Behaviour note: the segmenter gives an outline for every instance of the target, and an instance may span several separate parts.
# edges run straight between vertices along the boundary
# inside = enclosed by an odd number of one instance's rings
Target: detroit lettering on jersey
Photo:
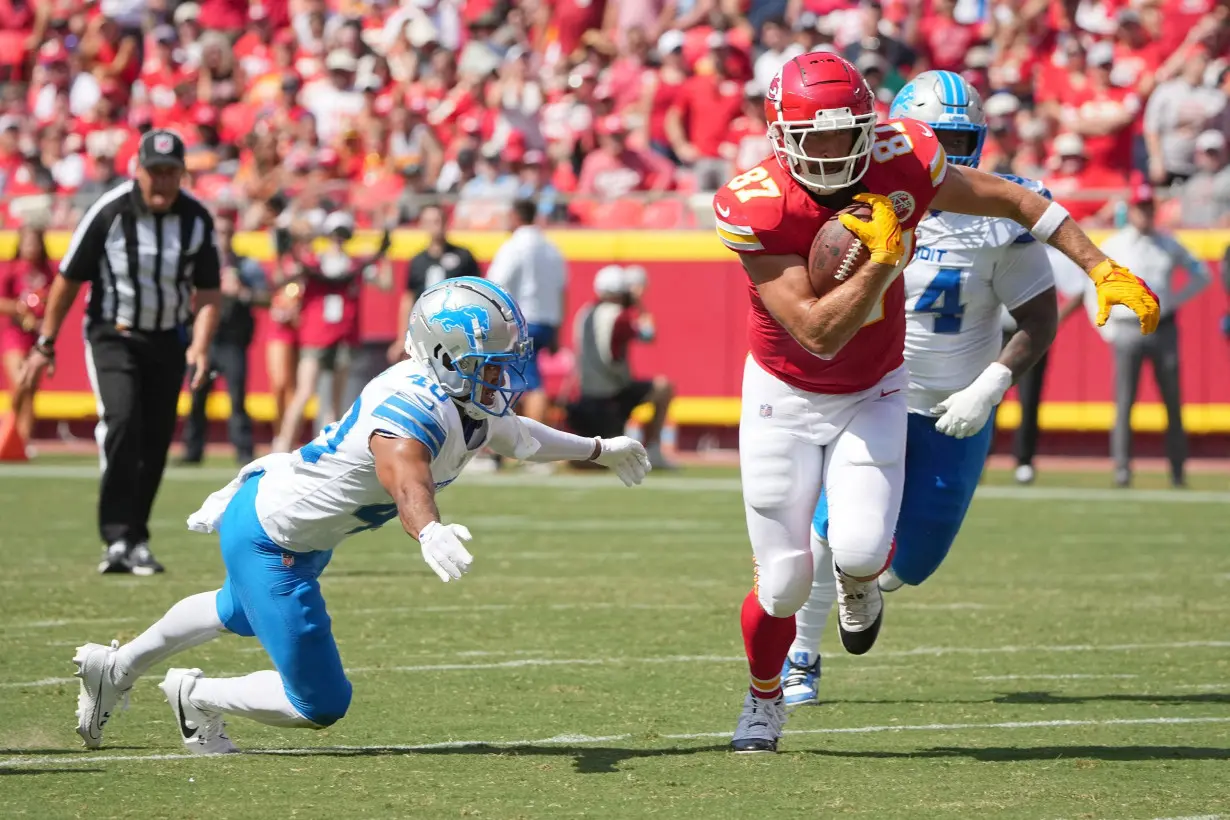
[[[300,551],[332,549],[350,535],[377,528],[397,517],[397,507],[378,479],[369,441],[373,434],[419,440],[430,451],[432,477],[437,490],[451,484],[490,437],[495,426],[519,423],[512,415],[467,425],[453,401],[419,364],[409,360],[393,365],[370,382],[340,421],[325,428],[312,442],[302,447],[285,466],[272,468],[260,483],[256,503],[257,514],[268,535],[281,546]]]
[[[911,412],[932,415],[930,409],[953,393],[966,387],[998,356],[1002,346],[1001,305],[1013,310],[1054,285],[1048,254],[1025,228],[1012,220],[932,211],[915,228],[915,252],[903,275],[906,309],[905,359],[911,376],[907,402]],[[1006,177],[1012,181],[1049,196],[1044,186],[1029,179]]]
[[[807,260],[813,238],[821,226],[862,192],[881,194],[892,200],[907,243],[912,242],[912,230],[925,214],[947,171],[947,159],[932,130],[921,122],[901,118],[877,126],[868,171],[858,183],[819,201],[772,158],[731,180],[714,197],[718,236],[727,247],[741,255],[792,255]],[[763,368],[797,389],[826,394],[846,394],[868,389],[903,363],[905,291],[898,275],[894,277],[864,326],[838,355],[829,360],[818,359],[798,344],[767,310],[749,279],[750,308],[748,330],[751,353]],[[908,248],[899,271],[909,256]]]

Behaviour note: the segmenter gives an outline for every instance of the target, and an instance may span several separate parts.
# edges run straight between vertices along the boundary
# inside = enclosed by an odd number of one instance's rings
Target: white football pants
[[[822,485],[828,490],[829,541],[834,563],[845,575],[857,578],[875,578],[887,565],[902,495],[906,438],[908,374],[904,365],[884,377],[876,386],[857,394],[831,395],[809,393],[786,384],[764,370],[749,356],[745,367],[740,427],[740,466],[748,531],[756,564],[758,599],[768,614],[784,618],[797,612],[809,598],[814,578],[810,527]]]

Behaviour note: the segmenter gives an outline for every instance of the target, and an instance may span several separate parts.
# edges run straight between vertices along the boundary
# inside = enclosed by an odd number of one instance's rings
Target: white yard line
[[[1145,501],[1180,504],[1207,503],[1230,503],[1230,492],[1006,486],[989,485],[978,487],[977,496],[984,498],[1026,501],[1086,502],[1104,501],[1117,503]],[[539,476],[512,473],[505,475],[465,474],[456,485],[497,489],[554,488],[581,491],[623,490],[617,481],[609,475],[584,476],[570,475]],[[737,478],[671,477],[650,475],[644,486],[645,490],[671,492],[738,492],[741,484]],[[85,465],[28,465],[0,464],[0,478],[41,479],[87,479],[97,482],[97,468]],[[237,472],[230,468],[205,467],[189,469],[170,468],[165,472],[164,480],[225,485]]]
[[[1132,679],[1140,677],[1134,674],[1047,674],[1001,675],[979,676],[974,679],[981,681],[1005,681],[1028,680],[1076,680],[1099,679]]]
[[[482,663],[444,663],[346,668],[347,674],[384,673],[413,673],[455,671],[476,671],[563,666],[619,666],[708,663],[726,664],[744,663],[745,657],[737,655],[670,655],[653,657],[620,657],[564,658],[534,657]],[[873,660],[914,657],[939,657],[949,655],[978,655],[1015,654],[1032,652],[1055,653],[1142,651],[1171,651],[1185,649],[1230,648],[1230,641],[1190,641],[1173,643],[1142,644],[974,647],[922,647],[910,650],[880,651],[873,656]],[[19,682],[0,682],[0,688],[35,688],[71,682],[73,678],[46,678],[37,681]],[[849,671],[858,671],[861,667],[857,664],[849,667]],[[834,654],[829,657],[834,660],[845,657]],[[247,672],[213,674],[243,674]]]
[[[921,732],[944,732],[1093,727],[1230,723],[1230,717],[1157,717],[1134,719],[1020,721],[989,723],[975,723],[882,725],[794,730],[786,730],[785,734],[793,736],[812,735],[893,733],[910,731]],[[248,755],[294,755],[303,756],[371,752],[406,753],[444,749],[461,749],[475,747],[549,747],[565,745],[585,745],[636,740],[636,736],[629,733],[597,736],[578,734],[564,734],[541,739],[449,741],[414,745],[340,746],[292,749],[251,750]],[[236,759],[228,756],[206,757],[189,753],[145,755],[119,755],[82,753],[74,758],[67,755],[28,757],[12,757],[0,759],[0,768],[55,764],[68,765],[87,765],[105,762],[150,762],[190,759]],[[658,735],[662,740],[694,740],[731,737],[729,731],[706,732]]]

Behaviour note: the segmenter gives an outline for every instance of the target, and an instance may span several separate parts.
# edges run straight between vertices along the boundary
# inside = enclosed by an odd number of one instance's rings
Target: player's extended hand
[[[423,528],[419,535],[419,540],[424,560],[443,582],[460,579],[469,569],[474,558],[464,546],[463,541],[470,541],[472,537],[470,532],[464,525],[433,522]]]
[[[646,474],[652,469],[644,446],[640,442],[625,436],[599,439],[601,451],[594,461],[613,470],[623,483],[629,487],[641,484]]]
[[[894,266],[899,263],[904,253],[901,227],[892,204],[888,197],[876,194],[862,193],[853,197],[856,201],[865,203],[871,206],[872,214],[869,221],[865,221],[851,214],[839,214],[839,220],[842,225],[857,236],[869,249],[872,262]]]
[[[1109,318],[1112,306],[1123,305],[1131,309],[1139,318],[1142,334],[1150,334],[1156,329],[1160,315],[1158,298],[1144,281],[1110,259],[1105,259],[1088,274],[1095,284],[1098,303],[1097,326],[1102,327]]]
[[[1008,367],[998,362],[992,362],[970,386],[951,395],[932,409],[932,413],[939,414],[935,427],[938,432],[959,439],[977,435],[986,424],[994,407],[1000,402],[1012,382],[1012,374]]]

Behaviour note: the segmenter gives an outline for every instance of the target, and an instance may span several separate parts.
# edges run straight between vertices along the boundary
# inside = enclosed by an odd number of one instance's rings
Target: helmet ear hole
[[[456,371],[453,361],[447,352],[442,352],[443,345],[437,345],[432,354],[439,358],[443,366],[450,371]]]

